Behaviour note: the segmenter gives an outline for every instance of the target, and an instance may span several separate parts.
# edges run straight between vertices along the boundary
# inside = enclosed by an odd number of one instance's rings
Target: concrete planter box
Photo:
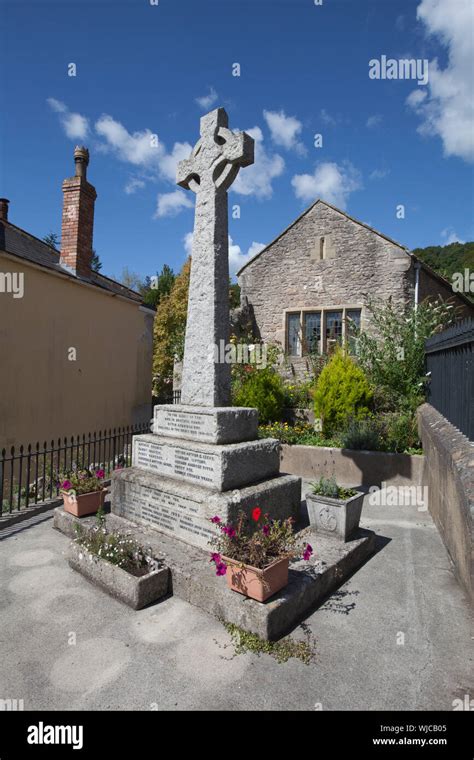
[[[319,531],[339,538],[346,542],[358,530],[364,495],[361,491],[348,499],[336,499],[312,493],[305,494],[310,524]]]
[[[112,596],[136,610],[140,609],[164,596],[168,589],[169,571],[167,567],[161,568],[139,577],[132,575],[121,568],[87,552],[83,547],[74,542],[70,545],[68,553],[68,562],[71,567],[82,574],[90,581],[104,590]]]

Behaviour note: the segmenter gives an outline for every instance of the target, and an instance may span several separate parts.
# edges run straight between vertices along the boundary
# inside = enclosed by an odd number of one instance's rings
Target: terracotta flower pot
[[[96,513],[101,506],[103,506],[107,489],[105,488],[101,490],[75,496],[62,492],[64,507],[65,511],[77,517],[81,517]]]
[[[263,602],[283,588],[288,584],[288,577],[289,561],[288,557],[277,560],[262,570],[252,566],[240,563],[232,559],[223,556],[222,559],[227,566],[226,574],[227,584],[229,588],[258,601]]]

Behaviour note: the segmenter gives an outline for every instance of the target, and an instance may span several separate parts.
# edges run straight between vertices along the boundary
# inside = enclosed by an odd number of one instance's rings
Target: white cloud
[[[389,175],[391,170],[387,169],[375,169],[370,173],[369,178],[371,180],[377,180],[382,179]]]
[[[461,239],[454,230],[453,228],[449,227],[441,230],[441,237],[443,241],[443,245],[448,245],[452,243],[457,242],[464,244],[466,242]]]
[[[202,109],[206,110],[210,108],[218,99],[218,95],[214,87],[210,87],[208,94],[204,96],[196,98],[195,101]]]
[[[59,118],[63,128],[66,134],[69,139],[85,139],[89,131],[89,126],[88,119],[82,115],[76,112],[71,112],[63,102],[53,98],[47,98],[47,102],[51,109],[60,115]]]
[[[184,208],[189,208],[193,207],[193,202],[187,193],[182,190],[178,189],[169,193],[159,194],[157,198],[157,207],[153,218],[161,218],[175,216]]]
[[[374,114],[374,115],[369,116],[367,120],[366,125],[369,129],[377,126],[381,123],[383,119],[382,115],[378,114]]]
[[[193,232],[187,232],[183,239],[184,246],[187,256],[191,256],[192,252]]]
[[[295,175],[291,181],[296,197],[305,202],[315,201],[318,197],[340,208],[345,210],[349,195],[362,187],[360,172],[349,162],[339,164],[328,162],[322,162],[317,165],[313,174]]]
[[[320,117],[323,122],[324,123],[331,126],[335,126],[337,124],[338,120],[330,114],[323,108],[320,112]]]
[[[285,163],[282,157],[277,154],[270,155],[266,150],[263,143],[263,135],[260,127],[255,127],[245,131],[255,139],[255,160],[254,164],[241,170],[238,175],[232,187],[234,191],[242,195],[252,195],[263,200],[271,197],[273,193],[272,180],[281,175],[284,170]]]
[[[448,60],[445,69],[440,68],[437,59],[429,62],[429,82],[427,86],[429,93],[422,98],[411,93],[406,102],[422,118],[418,131],[423,135],[430,136],[437,135],[442,139],[445,156],[456,156],[468,161],[474,161],[474,100],[472,96],[472,74],[474,67],[474,38],[472,32],[472,0],[457,0],[452,12],[448,12],[446,0],[422,0],[417,10],[417,16],[425,25],[429,35],[435,35],[447,49]]]
[[[146,184],[144,180],[137,178],[131,178],[127,183],[124,188],[125,194],[133,194],[138,190],[143,188]]]
[[[264,110],[263,115],[270,131],[272,140],[278,145],[290,150],[292,149],[301,155],[305,155],[307,151],[303,143],[299,142],[298,137],[302,129],[302,123],[295,117],[286,115],[284,111],[276,112],[268,111]]]
[[[236,272],[251,258],[265,248],[266,245],[253,241],[246,253],[242,251],[239,245],[233,243],[232,239],[229,235],[229,271],[231,276],[235,276]]]
[[[137,166],[174,183],[176,178],[176,168],[179,161],[190,156],[192,149],[190,143],[175,143],[170,153],[159,139],[158,135],[149,129],[129,133],[125,127],[111,116],[104,114],[98,120],[95,125],[96,132],[105,140],[103,147],[107,150],[112,150],[121,161]]]

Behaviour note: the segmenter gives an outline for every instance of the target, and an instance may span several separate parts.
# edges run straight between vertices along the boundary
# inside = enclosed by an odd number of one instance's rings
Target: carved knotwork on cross
[[[254,139],[244,132],[235,133],[228,129],[228,117],[226,111],[222,108],[218,108],[202,117],[200,123],[200,137],[193,150],[190,158],[179,162],[177,173],[177,184],[196,193],[212,189],[226,191],[234,181],[241,167],[251,165],[254,160]]]

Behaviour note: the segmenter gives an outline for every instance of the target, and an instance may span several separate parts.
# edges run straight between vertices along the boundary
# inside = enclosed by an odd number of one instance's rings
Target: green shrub
[[[421,450],[421,443],[419,437],[417,426],[416,412],[411,411],[406,411],[399,413],[393,413],[385,415],[383,419],[384,434],[384,450],[392,452],[397,452],[401,453],[414,450]]]
[[[341,442],[342,448],[353,450],[378,451],[383,449],[383,445],[381,437],[380,424],[374,419],[368,418],[366,419],[351,419],[344,430],[341,435]]]
[[[335,431],[344,427],[350,417],[360,419],[368,415],[373,393],[364,373],[355,363],[352,358],[338,348],[322,371],[317,383],[314,396],[316,416],[322,419],[323,434],[329,435]]]
[[[326,478],[322,476],[317,482],[311,484],[312,489],[312,493],[330,498],[339,499],[346,499],[356,495],[356,490],[344,488],[338,485],[334,477],[330,478]]]
[[[235,406],[258,408],[259,420],[263,424],[281,419],[284,405],[285,396],[282,378],[275,370],[268,368],[251,371],[234,389],[234,397],[233,402]]]

